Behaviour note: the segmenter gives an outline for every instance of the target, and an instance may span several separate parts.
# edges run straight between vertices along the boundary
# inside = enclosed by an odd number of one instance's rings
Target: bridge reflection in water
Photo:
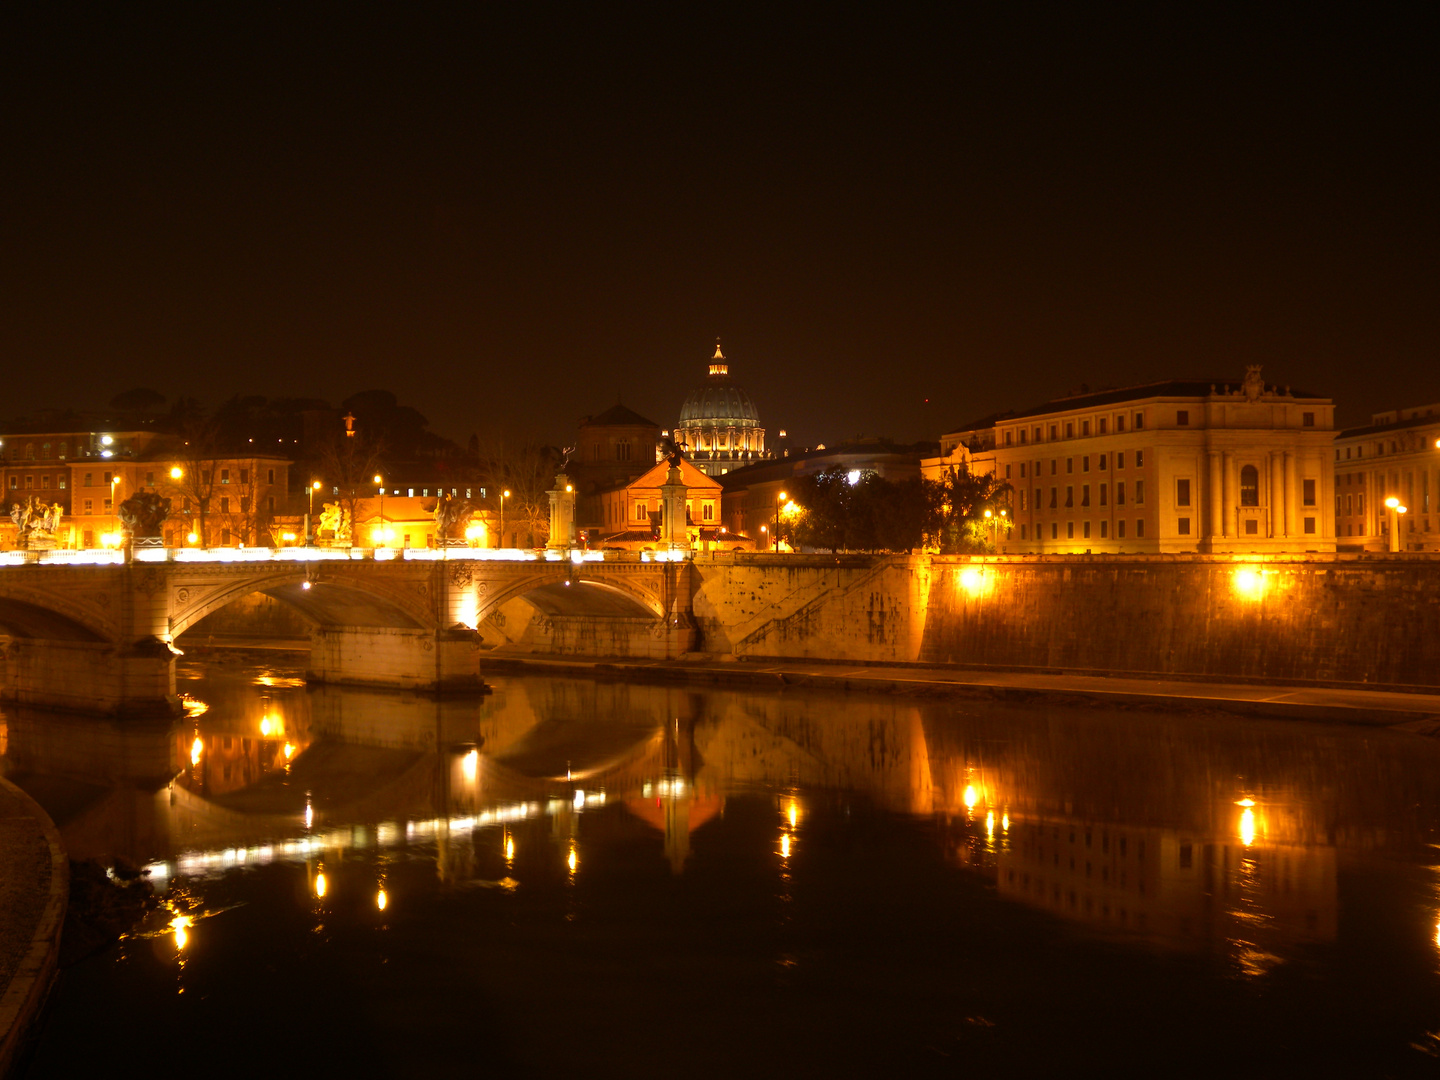
[[[1428,791],[1438,763],[1430,745],[1401,736],[1370,738],[1361,757],[1304,725],[1222,722],[1224,737],[1189,720],[1116,718],[1095,712],[1032,714],[873,697],[859,704],[823,695],[755,694],[556,679],[503,680],[493,698],[462,702],[303,684],[293,671],[187,668],[188,715],[174,723],[98,720],[20,709],[6,713],[4,769],[52,810],[73,858],[120,858],[149,867],[156,884],[279,860],[339,863],[348,852],[434,841],[440,878],[459,881],[474,873],[474,844],[513,845],[515,824],[544,822],[559,858],[573,861],[584,815],[616,806],[663,837],[663,854],[678,875],[692,854],[691,835],[720,817],[734,792],[768,792],[779,812],[777,851],[797,842],[807,799],[859,798],[884,811],[935,819],[951,861],[993,881],[1005,898],[1108,933],[1182,949],[1222,946],[1242,971],[1260,974],[1305,943],[1332,940],[1337,932],[1337,875],[1345,855],[1424,843],[1437,826]]]

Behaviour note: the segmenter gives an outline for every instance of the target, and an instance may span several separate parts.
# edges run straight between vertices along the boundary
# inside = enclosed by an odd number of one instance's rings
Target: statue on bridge
[[[161,537],[161,525],[168,518],[171,506],[171,499],[153,492],[141,491],[120,502],[118,510],[122,527],[134,539],[155,539]]]
[[[17,530],[17,546],[24,548],[53,548],[55,544],[55,533],[59,528],[63,514],[63,508],[60,503],[50,504],[31,494],[24,503],[16,502],[9,507],[9,514]]]
[[[350,515],[340,503],[324,503],[318,526],[318,534],[329,534],[327,538],[334,542],[345,543],[349,541],[351,534],[351,522]]]
[[[453,534],[460,523],[468,520],[476,508],[468,498],[462,498],[443,493],[437,500],[434,512],[437,538],[443,540],[454,539]]]

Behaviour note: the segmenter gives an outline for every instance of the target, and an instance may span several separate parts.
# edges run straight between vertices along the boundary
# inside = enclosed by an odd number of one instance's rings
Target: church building
[[[687,397],[674,430],[674,439],[688,459],[708,476],[718,476],[745,465],[772,457],[765,449],[765,430],[761,425],[756,406],[747,392],[734,383],[718,339],[704,384]]]

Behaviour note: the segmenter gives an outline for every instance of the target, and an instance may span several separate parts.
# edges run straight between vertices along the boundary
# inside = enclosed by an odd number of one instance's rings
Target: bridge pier
[[[479,635],[463,628],[438,632],[419,628],[318,626],[311,631],[311,648],[307,678],[314,682],[339,683],[439,693],[476,691],[485,688],[479,674]]]
[[[18,638],[11,638],[3,650],[3,695],[6,700],[27,705],[115,717],[174,717],[184,712],[175,690],[174,650],[158,638],[146,638],[122,647],[104,642]]]

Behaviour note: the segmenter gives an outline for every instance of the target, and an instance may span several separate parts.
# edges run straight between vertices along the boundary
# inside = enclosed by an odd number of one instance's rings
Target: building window
[[[275,509],[275,497],[270,495],[267,499],[267,512],[273,513]]]
[[[1087,484],[1082,486],[1081,503],[1082,507],[1090,507],[1090,485]]]
[[[1125,482],[1121,481],[1116,483],[1116,505],[1121,506],[1125,505]]]
[[[24,478],[24,486],[27,491],[33,488],[34,478],[33,474],[26,474]]]
[[[1117,522],[1117,539],[1124,539],[1126,535],[1125,521],[1122,519]]]
[[[1066,486],[1065,508],[1073,508],[1074,504],[1073,497],[1073,486]]]
[[[1190,531],[1190,517],[1182,517],[1177,519],[1177,532],[1181,535],[1189,535]]]
[[[1315,412],[1302,412],[1302,427],[1315,427]]]
[[[1019,507],[1023,512],[1027,507],[1026,490],[1022,488],[1019,491],[1020,506]]]
[[[1107,505],[1107,493],[1108,485],[1102,482],[1099,486],[1099,505],[1103,506]]]
[[[1116,469],[1125,469],[1125,455],[1122,451],[1116,454]]]
[[[1303,506],[1312,507],[1316,505],[1316,481],[1313,479],[1305,479],[1303,482]]]
[[[1144,480],[1137,480],[1135,484],[1134,501],[1136,505],[1140,505],[1144,503]]]
[[[59,445],[59,451],[58,455],[61,460],[65,460],[68,455],[68,441],[61,441]]]
[[[1013,434],[1011,430],[1006,430],[1004,434],[1004,444],[1008,446],[1012,444],[1013,441],[1012,436]]]
[[[1108,537],[1108,521],[1104,520],[1100,520],[1100,538],[1104,539]]]
[[[1116,417],[1116,423],[1115,427],[1116,433],[1123,433],[1125,430],[1125,417],[1122,415]]]
[[[1259,506],[1259,476],[1258,471],[1254,465],[1245,465],[1240,471],[1240,506],[1253,507]]]
[[[702,504],[702,520],[708,522],[713,520],[713,503],[707,501]]]
[[[230,505],[229,507],[230,501],[229,497],[222,497],[220,500],[220,513],[229,513]]]
[[[1067,458],[1066,461],[1067,466],[1066,470],[1067,474],[1073,474],[1074,470],[1074,458]]]
[[[1137,450],[1135,453],[1135,468],[1144,468],[1144,454],[1143,450]]]
[[[1188,426],[1189,422],[1189,415],[1188,410],[1177,410],[1176,417],[1177,426]],[[1140,426],[1138,423],[1136,427]]]
[[[1008,462],[1005,466],[1005,477],[1007,480],[1011,478],[1011,466]]]
[[[1067,539],[1074,539],[1074,521],[1067,521]]]
[[[106,514],[110,514],[113,512],[112,507],[112,501],[109,497],[103,500],[103,512]]]
[[[1083,420],[1081,423],[1081,430],[1082,436],[1090,436],[1090,420]]]
[[[67,478],[65,475],[61,475],[57,481],[57,487],[61,490],[66,490],[67,486]]]
[[[1091,537],[1091,524],[1088,520],[1083,522],[1082,527],[1082,537],[1087,539]]]
[[[113,480],[113,474],[109,471],[103,472],[103,483],[107,485],[111,484]]]
[[[1038,444],[1042,438],[1042,426],[1036,425],[1033,430],[1034,440]]]
[[[1026,478],[1026,463],[1022,462],[1020,465],[1020,472],[1019,474],[1021,478]]]
[[[1137,519],[1135,523],[1135,536],[1138,538],[1143,538],[1145,534],[1144,529],[1144,519]]]
[[[241,468],[239,471],[239,482],[243,485],[249,483],[249,468]]]
[[[83,483],[85,487],[89,487],[93,486],[93,474],[88,472],[84,474]]]
[[[1021,528],[1021,540],[1027,540],[1028,527],[1027,524],[1022,523]],[[1022,430],[1022,442],[1024,441],[1023,438],[1024,433]]]
[[[272,468],[267,470],[267,484],[275,484],[275,470]]]
[[[1052,442],[1058,438],[1058,425],[1051,424],[1049,430],[1049,437]]]
[[[84,514],[88,516],[93,514],[93,500],[87,498],[84,502]]]
[[[1305,517],[1303,520],[1303,530],[1305,534],[1314,534],[1316,531],[1316,519],[1313,517]]]
[[[635,505],[636,512],[635,517],[637,521],[645,520],[648,516],[646,508],[646,503],[643,501],[637,501]]]
[[[227,528],[222,530],[221,541],[222,546],[229,546],[231,543],[231,531]]]
[[[11,490],[16,490],[18,487],[18,476],[12,474],[9,478],[9,486]]]
[[[250,508],[249,505],[250,500],[248,496],[242,496],[240,498],[240,513],[248,513]]]
[[[616,460],[623,461],[629,461],[631,458],[631,442],[627,439],[617,441],[615,445],[616,455]]]
[[[1051,526],[1051,536],[1052,540],[1058,539],[1058,523],[1052,521]]]
[[[1190,479],[1177,479],[1176,484],[1176,505],[1180,507],[1188,507],[1191,505],[1190,498]]]
[[[1043,496],[1041,488],[1038,487],[1034,489],[1034,506],[1037,510],[1041,508],[1043,504]]]
[[[1027,444],[1027,429],[1020,429],[1019,434],[1020,438],[1019,439],[1021,445]]]
[[[1050,497],[1049,508],[1057,508],[1058,502],[1058,488],[1053,486],[1050,490]]]
[[[1052,476],[1058,474],[1058,459],[1051,459],[1051,469],[1050,471]]]
[[[1102,435],[1107,434],[1107,419],[1102,417],[1098,419],[1097,423],[1098,425],[1098,433]]]
[[[1087,455],[1082,457],[1082,472],[1090,472],[1090,457]]]
[[[25,460],[35,460],[35,450],[33,444],[27,444],[25,450]]]
[[[1144,428],[1144,416],[1143,412],[1136,412],[1134,415],[1134,421],[1133,428],[1138,431]],[[1137,528],[1137,536],[1142,535]]]
[[[51,477],[47,474],[42,476],[41,481],[41,489],[49,489]]]
[[[1066,438],[1069,439],[1074,437],[1074,426],[1073,422],[1067,422],[1065,426]]]
[[[227,467],[220,470],[220,484],[230,484],[230,471]]]
[[[1258,535],[1258,521],[1253,518],[1244,521],[1244,531],[1246,535]]]

